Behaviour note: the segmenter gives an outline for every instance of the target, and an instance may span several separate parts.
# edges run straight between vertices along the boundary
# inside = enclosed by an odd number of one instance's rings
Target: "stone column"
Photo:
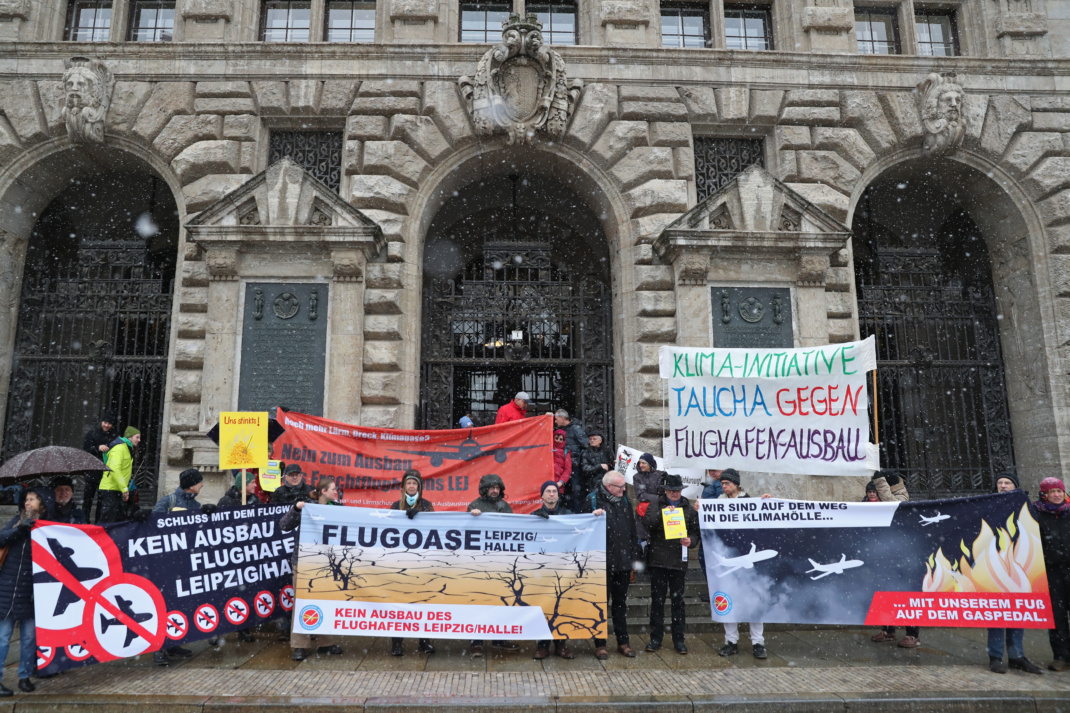
[[[677,332],[676,345],[690,347],[711,347],[709,293],[708,278],[711,256],[708,252],[681,251],[673,263],[676,278]]]
[[[16,333],[23,269],[28,239],[17,237],[13,234],[0,229],[0,434],[3,433],[10,389],[11,369]]]
[[[798,336],[798,347],[818,346],[829,343],[828,309],[825,292],[826,272],[829,266],[829,256],[805,251],[798,256],[798,276],[796,282],[796,292]]]
[[[326,416],[332,419],[353,424],[359,423],[361,406],[362,362],[364,347],[364,326],[363,309],[364,287],[363,278],[366,262],[365,252],[357,248],[335,248],[330,251],[333,267],[333,281],[330,292],[330,342],[328,371]]]
[[[206,256],[206,262],[209,275],[207,320],[203,362],[203,387],[199,428],[203,433],[218,422],[220,412],[232,410],[234,406],[235,372],[235,357],[237,353],[237,329],[240,299],[238,278],[240,261],[240,254],[237,246],[209,247]]]

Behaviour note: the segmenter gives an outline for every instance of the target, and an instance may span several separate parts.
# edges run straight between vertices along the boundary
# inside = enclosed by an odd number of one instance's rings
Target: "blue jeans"
[[[31,618],[19,620],[20,642],[20,653],[18,671],[18,679],[24,679],[29,678],[33,672],[36,662],[35,619]],[[0,620],[0,662],[6,660],[16,619],[11,618]]]
[[[1006,648],[1009,659],[1024,658],[1023,642],[1024,634],[1024,629],[1018,628],[1012,629],[988,628],[988,644],[987,648],[989,657],[1002,659],[1004,654],[1004,639],[1006,643]]]

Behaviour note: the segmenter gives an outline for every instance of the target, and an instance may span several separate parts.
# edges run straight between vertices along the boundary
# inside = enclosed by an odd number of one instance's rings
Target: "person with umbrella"
[[[52,478],[50,485],[54,492],[55,502],[53,521],[70,524],[87,524],[86,516],[82,508],[79,508],[73,499],[73,481],[70,476],[60,475]]]

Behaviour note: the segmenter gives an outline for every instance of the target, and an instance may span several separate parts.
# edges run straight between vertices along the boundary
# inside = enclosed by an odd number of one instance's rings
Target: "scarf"
[[[416,505],[420,495],[411,495],[405,494],[405,499],[407,504],[410,508]]]
[[[1060,505],[1054,505],[1044,499],[1040,499],[1034,502],[1034,507],[1039,511],[1052,514],[1057,520],[1070,515],[1070,501],[1065,501]]]
[[[623,496],[616,496],[612,494],[605,488],[604,484],[600,484],[599,488],[603,496],[611,502],[611,503],[616,504],[620,502]]]

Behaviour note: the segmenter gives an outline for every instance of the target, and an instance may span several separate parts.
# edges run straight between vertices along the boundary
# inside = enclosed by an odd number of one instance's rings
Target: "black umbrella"
[[[110,470],[102,461],[86,452],[76,448],[60,446],[48,446],[18,454],[7,461],[0,469],[0,481],[10,480],[19,481],[37,477],[61,475],[76,475]]]

